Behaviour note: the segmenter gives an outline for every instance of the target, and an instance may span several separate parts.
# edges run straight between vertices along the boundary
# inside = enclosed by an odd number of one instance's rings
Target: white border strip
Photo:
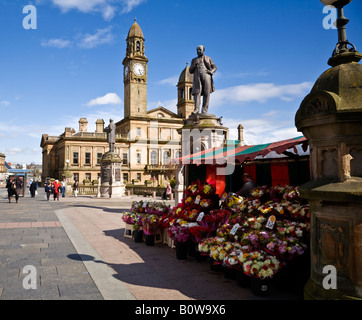
[[[83,262],[88,271],[105,300],[137,300],[132,294],[121,282],[114,277],[114,271],[104,263],[98,263],[94,261],[104,261],[97,252],[88,242],[72,223],[63,210],[57,210],[55,212],[62,225],[73,244],[77,252],[80,256],[85,255],[93,256],[95,260],[83,260]]]

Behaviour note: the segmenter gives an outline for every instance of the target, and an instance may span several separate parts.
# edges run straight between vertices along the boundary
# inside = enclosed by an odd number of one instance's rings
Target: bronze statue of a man
[[[192,94],[194,97],[195,102],[195,106],[194,113],[199,113],[200,109],[201,101],[201,96],[203,96],[202,113],[207,113],[209,108],[210,94],[215,91],[213,79],[213,74],[216,72],[217,68],[210,57],[204,55],[205,50],[204,46],[201,45],[197,47],[197,51],[198,57],[193,59],[190,68],[190,73],[194,75],[193,78],[193,83]]]
[[[109,144],[109,151],[111,152],[115,152],[115,139],[116,141],[115,132],[116,126],[113,121],[114,120],[110,119],[110,123],[108,127],[106,129],[105,127],[105,132],[107,132],[107,141]]]

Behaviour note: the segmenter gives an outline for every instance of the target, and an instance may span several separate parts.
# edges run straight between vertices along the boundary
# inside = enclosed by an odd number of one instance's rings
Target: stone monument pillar
[[[198,153],[200,151],[215,147],[220,147],[224,145],[224,141],[228,139],[228,128],[222,125],[221,118],[217,118],[215,115],[208,113],[193,113],[185,122],[184,126],[177,132],[181,134],[182,156]],[[174,189],[175,195],[175,202],[176,206],[180,202],[184,195],[185,187],[193,181],[187,181],[188,171],[188,166],[190,163],[185,162],[180,164],[176,176],[176,184]]]
[[[228,139],[228,129],[222,125],[222,117],[218,118],[215,115],[208,112],[211,93],[215,91],[213,76],[217,69],[212,59],[204,54],[205,50],[204,46],[201,45],[197,47],[197,57],[192,60],[191,67],[186,69],[193,75],[193,82],[192,93],[195,103],[194,112],[185,120],[184,125],[178,132],[181,136],[181,152],[183,156],[199,152],[206,149],[223,146],[224,141]],[[187,181],[188,169],[188,163],[181,163],[176,174],[176,184],[174,189],[175,195],[175,205],[179,204],[184,196],[185,187],[192,181]],[[200,113],[201,101],[202,97],[202,107]]]
[[[125,191],[125,187],[122,180],[122,172],[121,168],[122,160],[115,151],[115,125],[111,118],[110,124],[105,130],[107,133],[107,140],[109,144],[109,151],[102,156],[101,163],[101,175],[100,198],[123,198]]]
[[[311,276],[305,287],[304,294],[306,299],[362,299],[362,65],[357,64],[362,57],[354,48],[348,49],[349,42],[345,42],[338,45],[329,63],[332,67],[322,74],[316,82],[310,93],[302,102],[295,118],[296,127],[308,140],[310,148],[311,181],[300,187],[301,196],[309,201],[311,217]]]

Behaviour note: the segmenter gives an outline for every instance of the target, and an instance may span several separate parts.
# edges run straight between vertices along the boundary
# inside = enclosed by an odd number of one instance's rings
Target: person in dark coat
[[[248,173],[244,173],[243,176],[243,180],[244,184],[242,188],[235,194],[239,195],[243,197],[247,197],[250,196],[250,191],[255,188],[256,185],[255,184],[252,180],[249,174]]]
[[[30,191],[31,197],[35,197],[35,193],[37,188],[36,187],[36,183],[37,182],[33,181],[32,182],[29,189],[30,189]]]
[[[50,183],[51,182],[47,182],[45,188],[46,195],[47,201],[49,201],[51,193],[52,193],[52,187]]]
[[[23,182],[16,176],[12,181],[12,185],[10,189],[11,189],[12,195],[15,195],[16,203],[18,203],[19,196],[21,192],[21,190],[23,186]],[[9,198],[9,203],[11,199],[11,195]],[[9,193],[9,188],[8,190],[8,195]]]
[[[8,197],[9,203],[11,203],[11,199],[14,194],[15,196],[16,188],[15,183],[9,178],[7,181],[6,187],[8,190]]]

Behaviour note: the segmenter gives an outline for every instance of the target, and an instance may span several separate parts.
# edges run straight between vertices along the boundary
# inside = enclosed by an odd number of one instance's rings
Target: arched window
[[[170,162],[170,151],[164,151],[163,154],[163,163],[164,165],[168,165]]]
[[[141,41],[137,41],[136,44],[136,51],[139,52],[141,51],[140,42]]]
[[[151,153],[150,160],[150,164],[152,165],[156,165],[158,161],[157,160],[157,153],[156,151],[152,151]]]

